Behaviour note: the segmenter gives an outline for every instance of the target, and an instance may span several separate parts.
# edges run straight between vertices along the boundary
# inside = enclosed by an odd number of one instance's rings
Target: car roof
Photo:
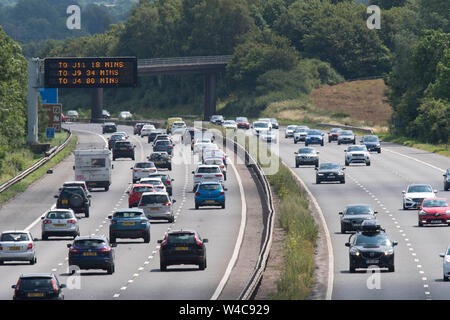
[[[448,202],[449,201],[445,198],[424,198],[423,201],[428,200],[444,200]]]
[[[30,232],[26,230],[5,230],[7,231],[2,231],[1,234],[6,233],[25,233],[30,234]]]
[[[196,234],[198,233],[194,230],[186,229],[188,230],[179,229],[181,230],[172,230],[168,231],[167,235],[168,234],[172,234],[185,233],[192,233]]]
[[[408,187],[417,186],[427,186],[431,187],[431,185],[429,184],[409,184]]]
[[[132,187],[132,188],[139,187],[149,187],[147,186],[155,187],[151,184],[147,183],[135,183],[137,184],[133,184]]]
[[[21,274],[20,277],[21,278],[35,278],[33,277],[52,278],[56,276],[52,273],[29,273],[25,274]]]
[[[66,212],[68,211],[72,212],[74,211],[70,208],[58,209],[54,208],[56,209],[49,209],[47,212],[47,213],[52,212]]]
[[[90,239],[99,240],[107,240],[105,236],[103,235],[87,235],[85,236],[78,236],[73,240],[86,240]]]
[[[218,165],[210,165],[204,164],[200,164],[199,163],[198,168],[203,167],[208,167],[209,168],[214,167],[218,167]]]
[[[145,192],[141,195],[143,196],[148,195],[164,195],[168,196],[168,193],[166,192],[159,191],[157,192]]]
[[[71,184],[85,184],[85,181],[67,181],[62,185]]]
[[[204,161],[208,160],[221,161],[223,162],[223,158],[219,157],[208,157],[210,158],[205,158]]]
[[[139,213],[143,213],[145,212],[141,209],[135,208],[131,208],[127,209],[120,209],[115,211],[114,213],[131,212]]]

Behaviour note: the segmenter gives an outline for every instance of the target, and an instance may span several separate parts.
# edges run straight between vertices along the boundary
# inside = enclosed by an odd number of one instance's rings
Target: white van
[[[75,180],[81,181],[85,181],[87,186],[89,189],[96,188],[104,188],[107,192],[111,183],[111,171],[112,167],[111,160],[111,152],[107,149],[91,149],[87,150],[74,150],[75,158],[75,164],[74,168],[75,172]]]

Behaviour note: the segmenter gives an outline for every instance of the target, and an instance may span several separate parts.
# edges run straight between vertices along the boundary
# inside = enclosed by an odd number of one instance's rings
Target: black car
[[[195,231],[185,230],[169,231],[163,240],[157,240],[161,244],[160,251],[160,271],[166,271],[168,266],[172,265],[193,264],[198,265],[200,270],[204,270],[207,266],[206,257],[206,249],[205,245],[208,241],[208,239],[201,239],[200,235]]]
[[[77,267],[84,270],[93,269],[105,269],[109,275],[115,272],[114,251],[112,248],[118,245],[115,243],[109,243],[107,239],[103,236],[83,236],[75,238],[73,244],[66,244],[69,249],[68,259],[69,269],[72,274],[77,270],[73,266]]]
[[[356,233],[351,235],[348,242],[345,244],[349,249],[349,268],[351,273],[355,272],[357,268],[368,268],[372,266],[376,266],[380,268],[387,268],[391,272],[395,272],[394,259],[394,248],[398,243],[395,241],[390,241],[384,231],[376,220],[367,220],[362,223],[360,228]]]
[[[175,180],[171,178],[169,174],[160,172],[156,173],[153,173],[149,175],[150,179],[152,177],[157,177],[161,178],[162,181],[166,188],[167,193],[168,191],[169,196],[172,196],[173,190],[172,182]]]
[[[363,136],[361,141],[359,142],[364,145],[365,145],[368,151],[377,151],[377,153],[381,153],[381,142],[378,137],[379,136],[373,135],[367,135]]]
[[[22,274],[19,278],[17,284],[11,286],[15,289],[14,293],[13,300],[64,300],[64,296],[62,289],[67,286],[64,284],[60,284],[56,276],[52,273],[36,273],[32,274]]]
[[[150,133],[148,136],[148,143],[150,143],[154,142],[155,138],[159,135],[160,135],[164,134],[163,130],[159,129],[160,130],[155,130],[151,132]]]
[[[183,144],[191,144],[192,140],[194,140],[194,139],[196,132],[199,132],[199,130],[195,128],[189,127],[188,129],[187,127],[181,138]]]
[[[338,212],[341,216],[340,220],[341,226],[341,233],[345,233],[348,231],[357,231],[365,220],[375,220],[378,212],[371,209],[370,205],[364,204],[356,204],[352,205],[347,205],[343,212]]]
[[[323,163],[317,168],[318,167],[315,168],[316,172],[316,184],[320,184],[321,182],[328,181],[338,181],[343,184],[345,183],[345,171],[344,173],[345,168],[341,167],[341,165],[336,163]]]
[[[117,132],[117,128],[115,123],[109,122],[108,123],[104,123],[102,127],[102,132],[103,134],[108,133],[113,133]]]
[[[130,158],[135,161],[135,145],[134,145],[129,141],[116,141],[116,142],[113,147],[112,152],[113,161],[117,159],[118,158]]]
[[[450,168],[446,170],[445,174],[443,174],[444,178],[444,190],[447,191],[450,189]]]
[[[86,193],[82,187],[63,187],[60,192],[59,195],[55,195],[55,198],[57,198],[56,209],[66,209],[70,208],[76,213],[84,213],[85,217],[89,217],[90,199],[91,195]]]
[[[169,170],[170,171],[172,170],[172,166],[171,157],[167,152],[153,152],[148,158],[149,161],[153,162],[156,167],[156,168],[160,169],[161,168],[165,168]]]
[[[116,141],[123,141],[127,139],[122,135],[120,134],[113,134],[108,140],[108,147],[110,151],[113,147]]]
[[[210,122],[214,124],[221,125],[222,125],[224,121],[224,117],[221,115],[212,115],[210,119]]]
[[[170,155],[172,155],[174,146],[173,145],[172,141],[168,140],[159,140],[154,142],[153,149],[154,152],[165,152],[169,154]]]
[[[133,133],[135,134],[133,135],[140,135],[142,127],[147,123],[136,123],[134,127]]]

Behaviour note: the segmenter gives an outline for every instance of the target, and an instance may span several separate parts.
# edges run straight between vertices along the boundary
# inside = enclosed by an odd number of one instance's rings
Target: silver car
[[[71,236],[75,238],[76,236],[80,235],[79,226],[78,221],[72,209],[54,209],[47,212],[46,215],[41,218],[42,220],[41,228],[42,236],[42,240],[48,240],[49,236]]]
[[[153,185],[155,192],[167,192],[166,188],[163,182],[161,177],[157,177],[153,176],[155,177],[148,177],[140,179],[139,182],[141,184],[149,184]]]
[[[174,222],[173,205],[176,201],[169,198],[168,192],[146,192],[142,194],[138,207],[138,208],[143,210],[145,215],[149,219],[163,220],[167,220],[171,223]]]
[[[445,253],[441,254],[440,255],[441,258],[443,258],[443,280],[445,281],[449,281],[450,277],[450,245],[449,245]]]
[[[196,171],[192,171],[192,174],[194,174],[194,181],[193,192],[195,192],[199,184],[203,182],[218,182],[222,184],[223,186],[224,182],[224,176],[222,172],[220,167],[217,165],[199,165]]]
[[[150,174],[155,173],[157,172],[157,168],[153,162],[138,162],[130,169],[134,171],[132,171],[132,180],[134,184],[135,182],[139,180],[146,177],[149,177]]]
[[[0,264],[2,264],[6,261],[28,261],[32,265],[37,262],[34,241],[33,237],[29,231],[21,230],[23,231],[4,231],[0,236]]]

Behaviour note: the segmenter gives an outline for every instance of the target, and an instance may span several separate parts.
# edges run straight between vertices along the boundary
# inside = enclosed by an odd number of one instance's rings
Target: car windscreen
[[[148,192],[152,192],[154,191],[153,187],[142,186],[138,186],[133,188],[133,192],[141,192],[139,193]]]
[[[136,168],[151,168],[155,167],[154,163],[152,162],[141,162],[136,164]]]
[[[45,278],[39,277],[41,278],[21,278],[20,285],[20,290],[26,290],[24,291],[35,290],[53,290],[52,278]]]
[[[197,173],[218,173],[220,172],[220,168],[216,167],[200,167],[202,168],[198,168]]]
[[[366,142],[378,142],[378,138],[375,136],[367,136],[363,138],[363,141]]]
[[[372,211],[371,210],[370,206],[366,205],[360,205],[356,206],[353,206],[347,207],[345,214],[348,215],[354,215],[367,214],[371,214]]]
[[[433,199],[435,200],[425,200],[423,204],[423,207],[448,207],[448,204],[446,200],[439,200]]]
[[[30,240],[27,233],[3,233],[1,236],[0,241],[2,242],[11,241],[15,242],[24,241],[28,241]]]
[[[116,212],[115,214],[114,212],[114,217],[117,218],[135,218],[143,216],[143,213],[141,212]]]
[[[259,122],[261,123],[256,123],[253,125],[255,129],[256,128],[268,128],[269,126],[270,125],[266,122]]]
[[[302,128],[296,128],[295,131],[295,133],[306,132],[307,132],[308,129]]]
[[[167,195],[146,195],[141,198],[140,205],[159,204],[170,202]]]
[[[340,169],[340,165],[336,164],[332,164],[329,163],[325,164],[320,165],[319,169],[322,170],[335,170]]]
[[[347,149],[348,152],[359,151],[367,151],[367,150],[365,146],[352,146]]]
[[[354,244],[358,246],[369,246],[374,245],[383,246],[387,246],[391,244],[389,240],[385,234],[369,235],[361,234],[357,235],[357,236]]]
[[[342,131],[342,129],[336,128],[332,129],[329,131],[332,133],[334,133]]]
[[[293,130],[297,127],[294,125],[290,125],[286,128],[289,130]]]
[[[341,131],[340,134],[342,136],[352,136],[353,134],[353,132],[349,131]]]
[[[79,239],[81,240],[76,240],[74,244],[76,247],[83,248],[95,248],[99,247],[104,246],[106,245],[105,241],[101,239]]]
[[[247,118],[243,117],[238,117],[237,119],[236,117],[236,122],[248,122]]]
[[[220,184],[202,184],[198,187],[200,187],[200,190],[211,191],[218,190],[222,187],[221,186]]]
[[[322,133],[320,131],[316,130],[310,130],[306,133],[309,135],[321,135]]]
[[[195,243],[195,234],[193,233],[177,233],[173,234],[169,234],[167,239],[167,243],[170,244],[176,244],[191,243]]]
[[[49,219],[71,219],[73,218],[73,214],[71,212],[67,211],[63,212],[59,211],[54,211],[48,213],[46,218]]]
[[[410,193],[414,193],[427,192],[431,193],[433,191],[430,186],[410,186],[407,192]]]
[[[312,148],[302,148],[298,150],[298,153],[303,154],[309,154],[314,153],[314,149]]]

